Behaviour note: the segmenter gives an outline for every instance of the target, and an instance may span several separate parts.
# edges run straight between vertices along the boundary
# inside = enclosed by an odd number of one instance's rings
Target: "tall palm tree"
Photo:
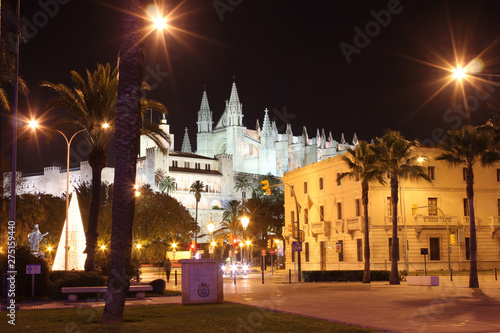
[[[363,213],[364,217],[364,270],[363,283],[370,283],[370,256],[369,233],[369,219],[368,214],[369,192],[369,182],[376,181],[384,185],[385,181],[382,176],[383,172],[378,166],[376,156],[370,148],[370,145],[365,141],[359,141],[359,144],[353,149],[348,147],[346,154],[342,155],[342,159],[346,164],[350,171],[342,173],[338,176],[338,180],[347,177],[361,180]]]
[[[74,130],[84,130],[85,136],[91,147],[89,158],[89,164],[92,169],[92,185],[93,192],[86,236],[87,244],[85,251],[87,258],[85,264],[85,271],[93,271],[95,267],[95,249],[98,237],[97,230],[100,203],[101,181],[101,174],[107,163],[107,154],[105,149],[113,134],[112,126],[115,122],[118,86],[118,68],[112,70],[110,64],[103,65],[98,64],[96,70],[92,73],[87,69],[86,80],[75,71],[71,71],[71,80],[74,87],[69,87],[63,84],[56,84],[43,81],[42,86],[49,87],[55,92],[55,96],[49,100],[46,106],[46,111],[57,109],[63,109],[69,112],[69,116],[60,119],[54,123],[53,130],[69,129]],[[168,138],[165,134],[152,124],[149,124],[141,129],[142,133],[154,139],[158,143],[162,142],[157,137]],[[152,108],[161,112],[166,112],[166,108],[162,104],[155,101],[141,100],[141,112]],[[102,126],[107,123],[108,129]]]
[[[244,192],[249,189],[253,189],[252,179],[250,178],[248,174],[241,174],[236,177],[235,182],[234,189],[239,191]]]
[[[390,284],[400,284],[398,268],[399,247],[399,243],[397,231],[398,209],[399,179],[409,178],[415,180],[424,179],[430,182],[430,178],[426,173],[423,167],[417,164],[417,156],[414,155],[414,149],[419,146],[418,141],[408,141],[397,131],[388,130],[381,138],[375,138],[375,144],[370,146],[375,155],[375,157],[379,162],[379,168],[389,173],[390,177],[392,215],[392,242],[391,265]]]
[[[165,192],[166,190],[166,194],[169,195],[169,193],[174,192],[176,189],[176,179],[173,177],[168,176],[164,170],[163,169],[159,169],[155,171],[155,185],[159,187],[159,191],[161,192]]]
[[[234,239],[237,238],[237,235],[240,231],[242,227],[240,220],[243,210],[240,201],[235,200],[231,200],[225,204],[225,210],[223,213],[221,225],[221,229],[226,231],[227,233],[231,235],[231,247],[233,248],[232,253],[232,261],[235,262],[235,256]]]
[[[103,323],[122,323],[126,295],[130,284],[130,280],[125,273],[131,259],[132,235],[135,206],[135,195],[133,185],[135,183],[137,155],[139,151],[139,143],[141,124],[141,107],[140,103],[144,56],[143,49],[143,35],[139,32],[143,31],[144,20],[137,14],[145,11],[146,0],[123,0],[123,26],[120,52],[118,96],[117,97],[114,145],[115,157],[115,167],[112,222],[112,229],[110,259],[110,275],[108,279],[108,289],[106,302],[102,319]]]
[[[190,191],[190,193],[193,193],[196,201],[196,208],[195,225],[194,229],[195,235],[195,244],[197,243],[197,239],[198,221],[198,205],[201,198],[201,193],[205,192],[204,185],[202,181],[196,180],[195,182],[191,184]]]
[[[484,167],[493,165],[500,161],[500,154],[495,143],[495,138],[490,132],[482,130],[472,126],[465,126],[461,129],[448,131],[449,142],[442,142],[438,146],[445,151],[435,159],[447,162],[451,166],[465,165],[466,169],[466,191],[468,202],[470,230],[470,243],[469,247],[470,257],[470,265],[469,288],[478,288],[479,286],[477,271],[477,248],[476,231],[474,207],[474,177],[473,166],[477,163]]]

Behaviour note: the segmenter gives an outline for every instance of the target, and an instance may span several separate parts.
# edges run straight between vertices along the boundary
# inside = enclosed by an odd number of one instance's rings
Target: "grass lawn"
[[[216,332],[355,332],[374,332],[372,330],[334,323],[328,321],[287,314],[277,313],[253,307],[242,305],[226,303],[222,304],[192,305],[177,305],[126,306],[123,323],[115,325],[102,325],[100,322],[104,308],[56,309],[52,310],[18,311],[16,315],[16,326],[7,324],[7,318],[4,313],[0,322],[0,332],[4,333],[9,332],[145,332],[149,333],[158,332],[201,332],[205,333]]]

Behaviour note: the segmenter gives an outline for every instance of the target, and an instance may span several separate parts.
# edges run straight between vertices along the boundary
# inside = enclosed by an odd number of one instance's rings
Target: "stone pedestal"
[[[189,304],[212,303],[223,303],[223,273],[220,267],[223,262],[221,259],[180,259],[182,274],[182,304]]]

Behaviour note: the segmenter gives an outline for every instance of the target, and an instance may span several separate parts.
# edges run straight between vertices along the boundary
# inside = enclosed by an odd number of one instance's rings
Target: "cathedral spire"
[[[188,131],[187,127],[186,127],[183,141],[181,149],[181,152],[188,153],[192,153],[192,150],[189,138]]]
[[[198,123],[197,121],[198,129],[198,133],[211,133],[212,131],[212,127],[213,123],[212,118],[212,112],[210,108],[207,95],[206,90],[203,91],[202,99],[200,107],[200,109],[198,112]]]
[[[355,145],[355,146],[359,144],[359,141],[357,137],[356,133],[354,133],[353,140],[353,145]]]
[[[240,101],[237,89],[236,84],[233,76],[233,82],[230,96],[229,100],[226,100],[226,108],[223,117],[226,116],[227,118],[227,126],[242,126],[242,120],[243,116],[242,109],[242,104]]]

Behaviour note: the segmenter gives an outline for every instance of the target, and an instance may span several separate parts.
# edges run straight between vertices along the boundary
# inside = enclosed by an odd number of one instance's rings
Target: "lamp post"
[[[245,216],[241,218],[241,222],[244,232],[244,238],[246,241],[246,230],[248,226],[249,222],[249,218]],[[243,253],[243,246],[242,249],[242,261],[244,261],[243,258],[244,258]],[[248,259],[246,262],[248,263]]]
[[[215,228],[215,224],[213,222],[211,218],[210,217],[210,221],[207,225],[207,228],[210,234],[210,238],[211,250],[209,250],[210,254],[210,257],[213,258],[214,256],[214,250],[212,242],[212,235]]]
[[[69,257],[68,259],[69,249],[69,223],[68,219],[69,205],[69,172],[70,152],[70,148],[72,141],[76,135],[87,130],[81,129],[72,135],[70,139],[68,140],[67,136],[59,130],[55,130],[63,136],[67,144],[67,160],[66,167],[67,165],[66,172],[67,176],[66,196],[66,212],[65,210],[66,217],[66,221],[65,226],[66,230],[65,249],[65,270],[68,271],[68,263]]]

